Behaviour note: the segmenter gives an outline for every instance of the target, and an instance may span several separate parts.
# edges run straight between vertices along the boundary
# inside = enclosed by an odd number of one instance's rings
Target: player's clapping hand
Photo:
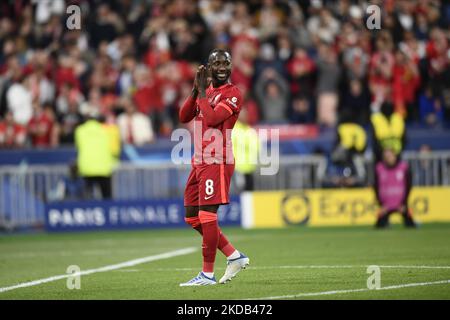
[[[206,68],[204,65],[200,65],[198,70],[197,73],[197,82],[198,88],[201,93],[204,93],[208,84],[208,76]]]

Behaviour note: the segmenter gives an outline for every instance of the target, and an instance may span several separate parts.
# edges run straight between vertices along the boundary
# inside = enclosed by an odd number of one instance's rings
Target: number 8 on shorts
[[[211,179],[207,179],[205,182],[205,192],[207,196],[208,194],[208,196],[213,194],[214,192],[214,181]]]

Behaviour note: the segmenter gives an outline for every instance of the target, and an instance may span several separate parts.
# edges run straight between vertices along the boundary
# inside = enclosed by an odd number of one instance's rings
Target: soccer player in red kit
[[[234,169],[234,158],[232,154],[231,137],[231,130],[238,118],[242,102],[242,97],[238,88],[229,82],[232,66],[230,53],[224,50],[216,49],[209,54],[207,67],[201,65],[197,70],[191,95],[186,100],[180,110],[179,115],[180,120],[183,124],[194,120],[194,156],[192,160],[192,169],[187,182],[184,197],[184,204],[186,212],[185,221],[201,234],[203,238],[202,248],[203,260],[203,269],[197,276],[179,286],[215,285],[216,281],[214,274],[214,265],[217,248],[227,257],[227,267],[224,275],[218,282],[223,283],[231,280],[238,272],[249,264],[249,258],[234,248],[218,226],[217,212],[220,205],[229,204],[229,190],[230,182]],[[208,86],[208,72],[211,78],[211,82]]]

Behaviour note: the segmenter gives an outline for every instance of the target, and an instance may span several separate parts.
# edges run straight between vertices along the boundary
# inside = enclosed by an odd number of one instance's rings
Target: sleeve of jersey
[[[179,119],[181,123],[186,123],[190,121],[194,118],[196,114],[195,99],[191,96],[189,96],[185,101],[179,111]]]
[[[199,101],[199,106],[202,113],[208,126],[214,127],[218,125],[224,121],[228,118],[234,113],[232,109],[222,101],[213,109],[209,104],[207,98],[200,98]]]

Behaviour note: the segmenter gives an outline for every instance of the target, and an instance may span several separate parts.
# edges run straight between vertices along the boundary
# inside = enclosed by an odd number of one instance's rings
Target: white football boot
[[[207,277],[203,272],[200,272],[197,276],[187,282],[183,283],[180,284],[180,287],[189,286],[197,286],[214,285],[217,283],[215,278],[214,276],[211,278]]]
[[[245,255],[239,251],[240,255],[238,258],[234,259],[229,259],[227,262],[227,267],[223,276],[219,281],[220,284],[223,284],[229,281],[237,275],[241,270],[246,268],[249,264],[249,258]]]

